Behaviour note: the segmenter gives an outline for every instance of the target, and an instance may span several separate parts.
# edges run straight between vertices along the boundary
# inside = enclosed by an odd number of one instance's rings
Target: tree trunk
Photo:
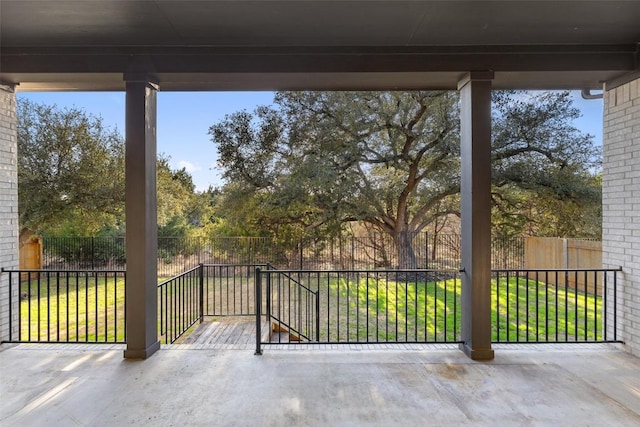
[[[393,234],[394,243],[396,244],[398,267],[400,269],[413,269],[418,268],[415,252],[412,241],[413,239],[413,233],[403,230]]]

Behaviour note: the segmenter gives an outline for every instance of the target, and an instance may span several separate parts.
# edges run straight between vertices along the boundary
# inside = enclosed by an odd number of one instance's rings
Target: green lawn
[[[493,281],[492,300],[492,340],[497,342],[532,341],[565,341],[570,342],[602,340],[602,298],[591,293],[587,294],[562,286],[529,280],[523,279],[508,278],[510,280],[500,279],[498,293]]]
[[[109,342],[123,342],[125,338],[124,288],[125,284],[124,278],[116,277],[73,275],[69,277],[51,278],[48,283],[43,279],[21,284],[20,315],[20,340],[25,341]]]
[[[316,330],[315,296],[304,292],[288,295],[285,289],[280,289],[284,303],[279,307],[273,305],[273,312],[292,312],[285,321],[313,339],[318,331],[321,342],[455,342],[460,340],[461,314],[460,298],[461,282],[453,279],[423,282],[399,282],[383,279],[333,280],[329,277],[306,284],[319,294],[319,329]],[[115,342],[125,341],[124,278],[87,275],[52,280],[48,286],[44,280],[21,284],[20,327],[22,341]],[[595,295],[524,279],[510,278],[492,282],[492,341],[497,342],[562,341],[570,342],[602,340],[602,300]],[[174,336],[186,329],[198,314],[198,289],[193,281],[185,288],[167,288],[159,297],[159,325],[162,335]],[[204,309],[226,310],[244,314],[253,310],[253,281],[246,278],[213,280],[207,277]],[[242,289],[242,298],[225,297],[226,289]],[[189,307],[187,314],[177,320],[171,315],[185,306]],[[300,310],[290,303],[297,298],[306,299]]]
[[[320,288],[320,341],[340,342],[345,341],[377,342],[396,341],[408,342],[449,341],[459,340],[458,332],[460,328],[459,301],[460,282],[455,280],[432,282],[401,283],[390,281],[370,279],[362,279],[356,283],[343,280],[331,282],[329,286]]]
[[[315,283],[304,283],[319,294],[319,330],[320,342],[460,342],[461,314],[461,282],[455,279],[424,282],[398,282],[371,278],[357,280],[319,280]],[[491,304],[492,342],[560,341],[573,342],[602,340],[602,302],[600,297],[553,285],[524,279],[492,280]],[[308,337],[315,337],[315,320],[307,320],[316,316],[314,305],[303,301],[301,311],[285,321]],[[296,298],[293,292],[289,295],[283,292],[283,301]],[[308,298],[302,295],[298,298]]]

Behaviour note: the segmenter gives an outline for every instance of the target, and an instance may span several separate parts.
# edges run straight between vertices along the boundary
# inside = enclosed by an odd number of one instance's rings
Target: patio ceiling
[[[494,88],[599,88],[601,83],[639,70],[640,1],[333,1],[329,0],[285,1],[91,0],[1,1],[0,36],[0,82],[20,83],[19,90],[124,90],[123,74],[155,73],[162,90],[363,89],[455,88],[462,74],[471,70],[495,70]]]

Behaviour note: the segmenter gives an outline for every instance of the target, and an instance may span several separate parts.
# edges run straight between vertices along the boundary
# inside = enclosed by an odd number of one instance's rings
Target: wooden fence
[[[525,242],[525,269],[602,269],[602,245],[601,241],[578,239],[539,237],[526,237]],[[587,274],[572,273],[566,274],[554,275],[548,279],[548,283],[564,286],[566,284],[569,288],[601,294],[603,279],[602,273],[591,273]]]
[[[42,269],[42,242],[40,238],[36,236],[30,236],[21,240],[19,247],[19,269],[23,270],[28,269]]]

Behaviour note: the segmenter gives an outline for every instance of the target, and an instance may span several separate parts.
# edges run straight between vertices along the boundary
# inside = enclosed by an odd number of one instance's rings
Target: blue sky
[[[222,182],[215,166],[217,157],[216,150],[207,133],[210,126],[220,120],[227,114],[244,109],[251,111],[258,105],[270,104],[273,100],[273,92],[160,92],[158,94],[158,109],[157,134],[158,151],[171,157],[171,167],[176,168],[185,167],[191,174],[197,189],[203,191],[210,185],[219,186]],[[105,125],[116,128],[124,135],[125,103],[125,92],[20,92],[17,97],[45,104],[55,104],[61,107],[77,107],[97,116],[101,116]],[[575,104],[582,111],[582,117],[575,122],[576,127],[595,136],[596,141],[601,145],[602,137],[602,100],[583,100],[578,92],[572,92]]]

